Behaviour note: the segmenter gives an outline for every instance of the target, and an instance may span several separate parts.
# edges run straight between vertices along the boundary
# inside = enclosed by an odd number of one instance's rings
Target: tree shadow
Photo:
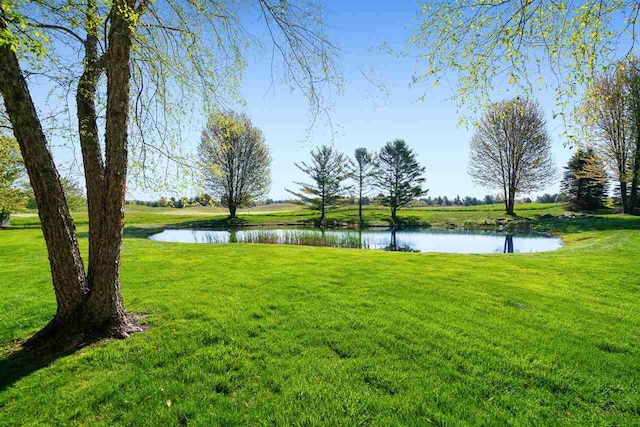
[[[233,218],[225,217],[227,218],[221,218],[207,219],[187,221],[163,225],[153,226],[148,227],[142,226],[125,226],[124,232],[124,236],[128,238],[147,238],[164,230],[189,228],[200,229],[229,229],[245,227],[249,225],[248,221],[239,217]],[[88,237],[88,232],[78,233],[78,236]]]
[[[107,337],[99,335],[91,336],[85,336],[82,342],[72,345],[66,345],[53,350],[49,347],[45,350],[25,346],[9,354],[0,360],[0,393],[7,389],[21,379],[39,370],[47,367],[56,360],[61,357],[72,355],[81,349],[103,340]]]
[[[386,219],[390,228],[397,229],[411,228],[420,227],[430,227],[431,224],[418,216],[404,216],[400,217],[397,217],[395,221],[391,218]]]
[[[590,231],[629,230],[640,230],[640,217],[626,216],[621,215],[617,216],[612,215],[610,216],[588,216],[566,217],[555,217],[552,219],[538,219],[526,221],[531,229],[538,231],[569,233],[576,233]]]

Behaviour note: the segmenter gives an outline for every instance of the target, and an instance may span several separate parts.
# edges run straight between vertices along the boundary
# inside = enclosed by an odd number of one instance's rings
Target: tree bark
[[[130,94],[130,59],[132,40],[132,25],[127,18],[134,11],[135,2],[131,0],[117,0],[112,9],[112,20],[108,37],[109,45],[107,60],[107,96],[105,145],[106,149],[105,186],[104,202],[100,219],[98,256],[94,286],[91,292],[88,303],[92,318],[97,327],[108,329],[116,336],[126,336],[131,329],[126,317],[120,289],[120,266],[124,219],[124,207],[128,153],[127,148],[127,136]]]
[[[237,208],[235,204],[229,204],[228,208],[229,210],[229,217],[232,218],[236,218],[236,216]]]
[[[102,68],[98,65],[97,38],[97,30],[94,18],[96,4],[94,0],[89,0],[87,7],[87,16],[86,20],[87,32],[87,38],[85,42],[85,58],[84,70],[77,87],[76,100],[80,142],[83,160],[87,197],[89,224],[89,256],[87,277],[89,288],[94,288],[100,242],[100,226],[104,202],[103,200],[105,188],[104,167],[99,140],[99,135],[95,102],[95,95]]]
[[[619,182],[620,186],[620,190],[621,200],[623,212],[627,214],[630,213],[628,196],[627,191],[627,182],[624,180],[622,178]]]
[[[73,221],[68,208],[60,180],[34,105],[16,55],[6,43],[0,47],[0,89],[15,136],[18,142],[38,207],[38,211],[47,248],[53,284],[58,305],[57,312],[51,325],[57,328],[81,318],[88,288]],[[0,27],[6,30],[6,24],[0,20]]]
[[[640,207],[640,201],[638,197],[638,193],[640,185],[640,139],[636,144],[634,156],[633,161],[632,176],[629,202],[629,212],[632,214],[637,214]]]
[[[506,213],[511,216],[515,215],[514,209],[515,203],[515,191],[510,189],[507,193],[506,198],[505,196]]]

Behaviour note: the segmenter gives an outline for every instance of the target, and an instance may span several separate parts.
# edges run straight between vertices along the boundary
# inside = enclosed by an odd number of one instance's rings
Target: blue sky
[[[330,114],[333,122],[334,138],[323,123],[317,126],[309,139],[305,138],[310,119],[308,104],[303,95],[277,82],[273,88],[269,51],[247,53],[248,67],[240,89],[247,106],[241,108],[264,133],[272,154],[272,188],[269,196],[276,199],[289,198],[286,188],[295,189],[294,181],[305,181],[305,176],[294,166],[294,162],[309,159],[309,151],[317,145],[332,143],[340,150],[351,155],[357,146],[376,151],[386,142],[398,138],[404,139],[417,152],[419,160],[426,168],[426,185],[430,196],[483,196],[488,193],[497,194],[496,190],[474,186],[467,173],[468,153],[472,130],[458,126],[459,114],[453,102],[448,100],[452,94],[446,83],[435,89],[425,85],[410,86],[415,59],[390,54],[380,47],[385,43],[395,50],[403,50],[418,24],[419,3],[414,1],[397,2],[345,1],[325,0],[325,19],[330,37],[342,50],[340,64],[345,80],[345,93],[333,96]],[[549,131],[553,141],[553,152],[559,171],[569,158],[570,149],[563,144],[562,124],[551,117],[554,100],[551,94],[540,93],[538,99],[547,113]],[[156,199],[161,195],[173,196],[196,195],[195,189],[177,194],[167,191],[157,192],[129,186],[128,197],[149,200]],[[185,151],[195,152],[199,139],[199,132],[195,130],[187,134],[184,144]],[[381,93],[362,76],[361,70],[365,71],[377,82],[384,82],[387,86],[387,93]],[[41,107],[47,88],[31,86],[36,102]],[[56,159],[69,163],[70,156],[68,148],[55,148]],[[260,30],[256,35],[267,40],[267,34],[260,25],[248,22],[249,31]],[[548,187],[544,192],[558,192],[558,184]],[[456,76],[452,75],[447,78],[453,82]],[[417,100],[426,92],[424,101]]]
[[[403,49],[417,24],[419,4],[412,1],[400,2],[326,1],[325,17],[333,38],[342,49],[342,66],[345,78],[345,93],[333,99],[335,103],[331,111],[336,133],[333,143],[339,150],[351,155],[358,146],[377,151],[385,142],[398,138],[404,139],[417,152],[419,160],[426,167],[427,187],[431,196],[482,196],[497,191],[474,186],[467,173],[469,143],[473,130],[458,126],[459,116],[455,105],[448,99],[451,95],[448,85],[444,84],[434,90],[429,86],[410,86],[415,59],[411,58],[399,58],[380,48],[385,42],[395,49]],[[248,103],[246,110],[253,121],[264,133],[273,156],[271,197],[276,198],[289,197],[284,188],[292,188],[292,182],[304,180],[305,176],[293,166],[293,162],[307,159],[313,146],[331,142],[330,133],[320,127],[312,135],[310,141],[303,141],[309,118],[306,101],[299,93],[292,93],[285,87],[279,86],[265,94],[271,82],[268,64],[258,59],[251,59],[242,92]],[[548,128],[553,140],[553,153],[559,168],[568,160],[571,150],[563,145],[561,122],[551,118],[552,95],[541,93],[539,99],[548,116]],[[372,66],[375,72],[373,77],[388,84],[387,99],[362,77],[360,70],[370,70]],[[558,192],[558,184],[548,187],[545,192]],[[424,102],[417,100],[427,90]]]

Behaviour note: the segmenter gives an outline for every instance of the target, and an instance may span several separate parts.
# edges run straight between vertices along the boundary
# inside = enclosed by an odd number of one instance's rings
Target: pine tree
[[[379,173],[375,178],[378,188],[385,193],[383,204],[391,208],[392,222],[398,224],[397,210],[405,206],[412,200],[427,193],[422,189],[422,185],[425,181],[424,174],[425,168],[420,166],[413,151],[408,146],[405,141],[399,139],[388,143],[383,147],[378,156]]]
[[[608,179],[603,162],[595,153],[593,148],[589,147],[584,149],[578,149],[569,161],[565,169],[561,186],[562,192],[565,198],[565,205],[568,210],[577,211],[587,211],[596,210],[604,207],[607,197],[607,185]]]
[[[311,152],[312,160],[310,164],[304,162],[298,163],[294,163],[296,167],[306,174],[312,179],[313,184],[294,182],[302,188],[297,192],[286,190],[300,199],[306,204],[322,213],[318,222],[321,226],[325,221],[326,211],[336,206],[338,201],[350,187],[346,187],[341,183],[349,177],[348,161],[345,155],[336,151],[333,147],[325,145]]]

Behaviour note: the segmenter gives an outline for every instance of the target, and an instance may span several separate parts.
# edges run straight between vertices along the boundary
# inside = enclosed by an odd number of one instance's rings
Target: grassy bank
[[[317,211],[305,209],[297,205],[277,205],[261,207],[238,211],[238,219],[230,223],[227,218],[227,212],[219,208],[193,208],[181,209],[155,208],[128,205],[125,209],[125,220],[128,225],[145,226],[180,224],[190,224],[195,227],[222,227],[230,225],[240,226],[279,225],[299,226],[304,225],[313,226],[319,216]],[[466,207],[440,207],[406,208],[399,211],[399,217],[407,225],[421,226],[428,225],[443,226],[450,225],[470,227],[492,225],[498,219],[514,219],[504,215],[504,205],[483,205]],[[559,215],[565,212],[560,204],[532,204],[518,205],[516,209],[518,217],[522,219],[534,219],[544,214]],[[357,207],[347,206],[328,212],[327,221],[331,224],[346,226],[355,226],[359,223]],[[381,206],[367,206],[364,210],[364,218],[367,226],[388,226],[391,220],[389,209]],[[34,214],[13,215],[12,225],[19,227],[39,226],[39,218]],[[75,212],[74,217],[76,225],[85,225],[88,221],[87,212]]]
[[[0,425],[215,425],[312,424],[335,425],[515,424],[628,425],[636,423],[640,412],[640,348],[636,345],[640,330],[640,286],[636,275],[640,261],[640,220],[628,217],[606,216],[547,223],[565,236],[566,247],[556,252],[521,255],[459,255],[392,253],[343,249],[265,245],[196,245],[161,243],[133,237],[125,238],[122,268],[123,293],[129,310],[145,314],[149,330],[122,341],[102,342],[57,360],[37,361],[10,355],[24,339],[43,326],[56,310],[43,239],[38,228],[0,230],[0,275],[3,279],[0,307]],[[86,226],[79,225],[82,248],[86,251]],[[464,220],[488,215],[464,211]],[[433,221],[440,211],[419,211]],[[165,225],[177,219],[167,214]]]

